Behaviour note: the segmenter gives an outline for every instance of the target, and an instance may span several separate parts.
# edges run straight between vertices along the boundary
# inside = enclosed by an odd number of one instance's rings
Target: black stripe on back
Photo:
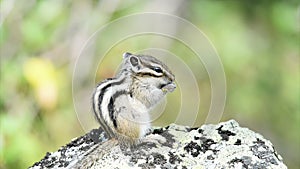
[[[114,127],[117,128],[116,114],[114,114],[118,112],[115,112],[114,107],[114,103],[117,98],[122,95],[126,94],[128,93],[124,90],[120,90],[122,91],[118,91],[115,93],[113,95],[110,99],[108,106],[108,109],[110,118],[113,122]]]
[[[95,104],[93,104],[94,113],[97,121],[98,121],[105,132],[107,133],[108,137],[111,137],[109,138],[113,137],[112,135],[113,133],[105,123],[106,122],[101,121],[103,120],[104,120],[102,116],[102,115],[101,110],[100,108],[99,110],[99,114],[97,114],[95,106]],[[99,106],[99,101],[98,103],[98,108]],[[94,96],[96,93],[95,91]],[[101,118],[103,119],[101,120],[100,118]],[[100,117],[98,116],[100,116],[102,117]]]
[[[109,137],[113,137],[113,132],[112,130],[105,121],[105,119],[104,119],[102,114],[101,105],[103,101],[103,98],[105,93],[108,88],[113,86],[122,84],[125,80],[125,78],[124,78],[121,80],[116,82],[110,83],[105,86],[102,88],[98,98],[98,103],[99,115],[96,115],[98,121],[106,132],[111,136]],[[94,110],[96,113],[95,108],[93,103]],[[100,86],[102,84],[101,82]],[[110,80],[112,80],[111,78]]]

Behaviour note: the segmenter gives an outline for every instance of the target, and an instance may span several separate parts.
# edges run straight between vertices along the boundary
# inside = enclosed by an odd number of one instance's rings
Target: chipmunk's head
[[[175,77],[168,67],[163,63],[154,57],[153,56],[145,55],[135,55],[127,52],[123,54],[124,62],[123,68],[124,67],[131,72],[131,76],[142,84],[150,87],[155,87],[158,89],[162,90],[164,93],[171,92],[176,88],[175,81]]]

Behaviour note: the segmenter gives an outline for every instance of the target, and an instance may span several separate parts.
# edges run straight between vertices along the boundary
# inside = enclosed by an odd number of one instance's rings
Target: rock
[[[120,146],[116,140],[106,140],[104,133],[99,130],[93,130],[89,133],[72,141],[55,152],[51,153],[47,153],[43,159],[32,166],[31,169],[46,168],[126,168],[183,168],[215,169],[228,168],[263,168],[282,169],[287,168],[283,162],[281,157],[274,148],[271,142],[265,139],[260,135],[246,128],[241,128],[236,121],[232,120],[214,125],[204,125],[199,128],[193,128],[172,124],[168,127],[153,129],[152,133],[146,136],[137,146],[129,148],[130,147]]]

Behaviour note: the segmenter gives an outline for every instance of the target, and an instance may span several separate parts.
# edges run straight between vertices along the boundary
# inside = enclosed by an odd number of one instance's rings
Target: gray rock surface
[[[215,125],[204,125],[199,128],[193,128],[172,124],[166,127],[154,129],[152,133],[148,135],[135,147],[129,148],[124,146],[120,146],[116,140],[106,140],[103,132],[99,130],[94,130],[81,137],[75,139],[65,146],[61,147],[58,151],[51,153],[47,153],[43,159],[32,166],[31,169],[48,168],[120,168],[183,168],[215,169],[228,168],[245,168],[254,169],[263,168],[282,169],[287,168],[283,162],[281,157],[274,148],[271,142],[265,139],[260,135],[246,128],[241,128],[236,121],[231,120]]]

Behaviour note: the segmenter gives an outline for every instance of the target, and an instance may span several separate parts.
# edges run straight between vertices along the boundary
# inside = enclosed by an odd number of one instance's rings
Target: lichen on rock
[[[265,139],[260,135],[246,128],[241,128],[236,121],[232,120],[214,125],[211,124],[196,128],[187,127],[174,124],[161,128],[153,129],[152,133],[146,136],[139,144],[134,147],[126,147],[119,145],[116,140],[106,140],[102,131],[97,133],[101,136],[101,140],[95,140],[95,136],[96,130],[74,140],[70,143],[60,148],[57,152],[49,153],[40,161],[34,164],[31,168],[35,169],[40,168],[134,168],[210,168],[214,169],[219,168],[274,168],[282,169],[287,168],[283,162],[281,157],[275,150],[271,142]]]

